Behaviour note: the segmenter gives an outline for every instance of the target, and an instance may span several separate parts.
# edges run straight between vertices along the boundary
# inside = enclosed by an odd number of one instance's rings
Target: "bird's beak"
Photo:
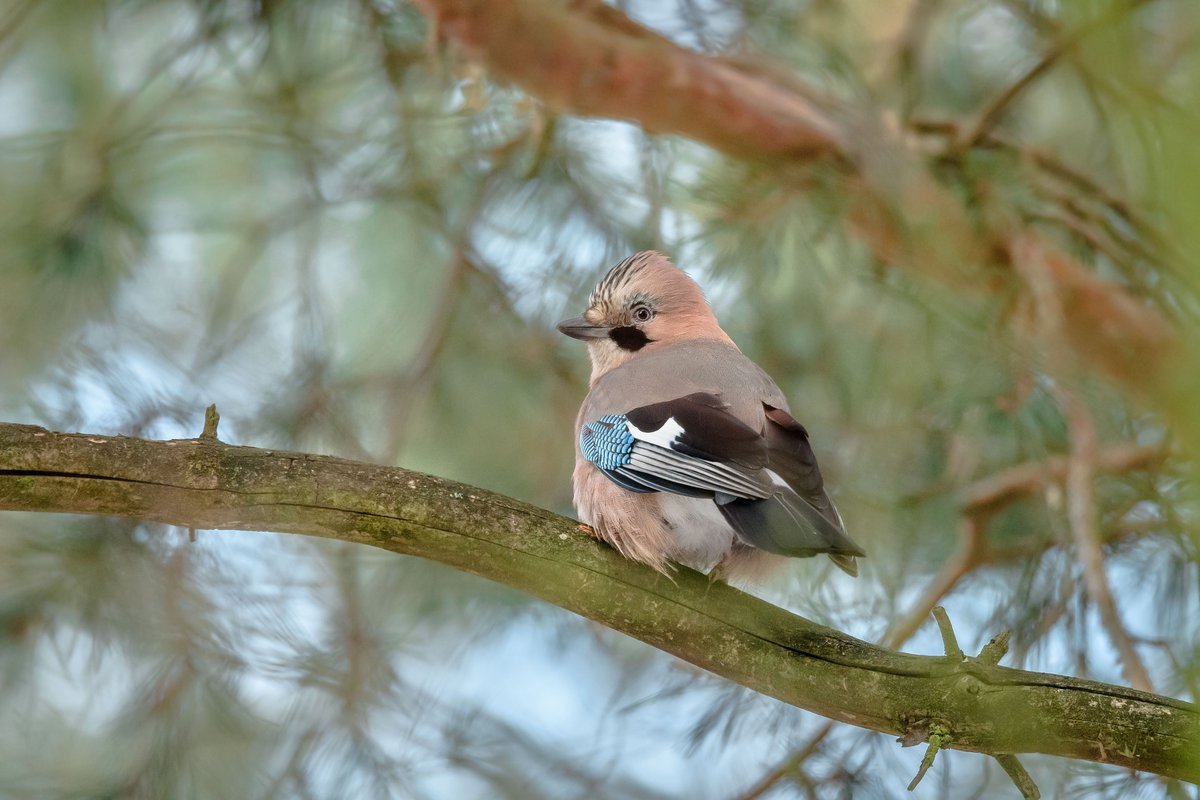
[[[609,337],[610,327],[590,323],[585,317],[580,316],[561,321],[557,326],[558,331],[570,337],[581,340],[601,339]]]

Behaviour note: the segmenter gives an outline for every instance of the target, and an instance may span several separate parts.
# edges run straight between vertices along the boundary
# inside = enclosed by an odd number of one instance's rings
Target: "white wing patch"
[[[656,431],[644,431],[627,420],[626,425],[628,431],[637,441],[631,452],[628,468],[702,490],[719,493],[730,501],[737,498],[767,498],[774,492],[770,482],[760,475],[752,474],[733,466],[691,457],[673,450],[672,446],[684,432],[684,428],[671,416]],[[780,485],[781,479],[769,472]]]
[[[682,426],[678,424],[674,418],[670,416],[658,430],[650,432],[644,431],[638,428],[631,422],[627,420],[625,425],[635,439],[665,448],[669,448],[683,432]]]

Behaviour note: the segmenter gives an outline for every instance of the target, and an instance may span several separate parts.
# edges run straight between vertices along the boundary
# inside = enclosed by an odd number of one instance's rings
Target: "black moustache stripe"
[[[647,336],[640,328],[629,326],[615,327],[609,332],[609,336],[620,348],[630,351],[635,351],[639,350],[651,341]]]

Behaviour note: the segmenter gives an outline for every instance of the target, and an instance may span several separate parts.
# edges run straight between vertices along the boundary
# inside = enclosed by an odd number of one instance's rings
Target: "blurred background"
[[[1200,209],[1200,6],[1192,0],[618,0],[615,10],[688,50],[813,88],[903,141],[903,159],[846,122],[849,159],[735,158],[683,137],[649,135],[634,124],[563,114],[493,76],[414,6],[390,0],[6,0],[0,4],[0,419],[71,431],[164,438],[198,435],[207,403],[219,405],[223,440],[401,465],[486,487],[569,515],[573,417],[587,386],[584,347],[553,332],[553,322],[581,312],[589,289],[612,263],[641,248],[660,248],[701,282],[726,329],[783,387],[811,438],[851,535],[870,552],[855,582],[818,559],[799,561],[754,593],[828,625],[917,653],[941,652],[928,610],[944,603],[968,652],[1004,628],[1015,631],[1008,665],[1094,678],[1195,700],[1198,657],[1194,455],[1200,405],[1170,381],[1107,368],[1047,308],[1047,294],[1008,266],[995,242],[1028,235],[1165,321],[1180,352],[1193,346]],[[700,798],[901,797],[923,753],[764,698],[518,592],[427,562],[301,536],[186,531],[136,521],[8,513],[0,517],[0,796],[7,798]],[[1195,797],[1196,790],[1098,765],[1025,757],[1045,797]],[[913,797],[1014,797],[1015,789],[991,759],[948,752]],[[864,180],[905,246],[893,249],[866,234],[858,204]],[[1131,336],[1134,364],[1160,359]],[[1102,314],[1094,330],[1106,352],[1113,337]],[[1186,357],[1168,373],[1191,376]]]

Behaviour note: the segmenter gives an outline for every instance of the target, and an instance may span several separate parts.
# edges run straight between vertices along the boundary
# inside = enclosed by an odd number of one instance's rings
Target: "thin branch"
[[[1025,800],[1038,800],[1041,796],[1040,791],[1027,771],[1014,754],[1001,754],[994,757],[1012,780]]]
[[[1061,483],[1066,479],[1070,458],[1066,456],[1052,456],[1043,460],[1022,463],[983,478],[968,486],[959,493],[960,509],[965,516],[978,516],[993,513],[1001,507],[1029,495],[1044,491],[1052,485]],[[1164,448],[1127,442],[1108,445],[1098,448],[1094,464],[1097,472],[1116,474],[1152,468],[1160,464],[1166,455]]]
[[[993,637],[982,649],[977,659],[982,663],[991,664],[997,664],[1008,653],[1012,632],[1007,630]]]
[[[807,743],[790,754],[776,767],[764,776],[757,783],[744,793],[738,796],[737,800],[757,800],[783,780],[798,773],[804,764],[817,750],[820,744],[834,728],[834,723],[828,721],[809,739]]]
[[[814,91],[808,97],[767,77],[749,74],[726,60],[704,56],[680,47],[609,6],[595,2],[577,2],[578,10],[527,0],[419,0],[418,5],[448,35],[480,57],[495,73],[524,87],[557,111],[637,121],[649,131],[682,135],[726,151],[744,154],[813,157],[840,153],[840,129],[824,106],[833,102]]]
[[[941,726],[936,724],[931,730],[928,736],[928,745],[917,773],[907,786],[907,790],[911,792],[915,790],[933,764],[937,754],[943,746],[949,742],[949,733]]]
[[[939,629],[942,638],[945,655],[955,662],[961,662],[966,656],[960,646],[948,615],[943,607],[937,605],[932,612]]]
[[[1030,545],[1022,544],[998,548],[987,542],[985,531],[988,519],[1001,508],[1026,496],[1044,491],[1050,486],[1062,483],[1066,476],[1069,460],[1067,456],[1053,456],[1044,460],[1019,464],[979,480],[959,492],[959,500],[963,521],[959,547],[932,580],[922,595],[903,616],[894,621],[881,641],[884,646],[901,647],[923,625],[938,604],[969,574],[980,566],[1011,561],[1037,554],[1053,546],[1054,539],[1045,537]],[[1116,474],[1154,467],[1166,457],[1163,448],[1127,443],[1107,445],[1099,451],[1096,463],[1098,471]],[[1106,531],[1105,540],[1116,539],[1136,532],[1121,526]]]
[[[211,440],[150,441],[127,437],[57,434],[32,426],[0,424],[0,509],[49,512],[119,515],[193,528],[276,531],[323,536],[436,560],[524,591],[613,628],[748,687],[835,720],[916,741],[936,723],[945,726],[950,738],[942,747],[988,753],[1038,752],[1123,766],[1200,782],[1200,709],[1188,703],[1094,681],[1014,670],[969,659],[961,662],[889,651],[823,627],[681,567],[670,580],[579,533],[577,522],[497,494],[420,473],[321,456],[238,447]]]
[[[886,647],[900,647],[912,637],[942,600],[968,574],[981,563],[980,555],[983,550],[983,534],[977,521],[967,517],[964,521],[964,526],[958,550],[943,566],[921,597],[904,616],[894,621],[880,642]]]
[[[1152,684],[1130,636],[1121,621],[1105,572],[1098,531],[1094,482],[1099,451],[1098,437],[1089,411],[1077,394],[1059,382],[1054,386],[1053,391],[1066,418],[1071,442],[1066,472],[1067,518],[1073,541],[1084,572],[1084,581],[1090,598],[1096,605],[1109,636],[1121,659],[1125,676],[1131,685],[1144,691],[1152,691]],[[1059,374],[1070,374],[1069,365],[1063,363],[1063,343],[1068,335],[1064,305],[1071,300],[1059,295],[1049,273],[1056,263],[1046,252],[1031,250],[1021,269],[1034,306],[1037,325],[1046,343],[1051,361],[1056,363]]]
[[[1084,582],[1089,596],[1098,608],[1101,619],[1120,657],[1126,680],[1134,687],[1147,692],[1153,691],[1152,683],[1130,635],[1121,621],[1105,571],[1097,526],[1094,481],[1097,444],[1096,433],[1090,412],[1074,393],[1060,387],[1057,392],[1067,420],[1071,438],[1071,455],[1067,475],[1067,517],[1073,540],[1084,571]]]
[[[932,27],[930,24],[943,0],[911,0],[903,27],[898,37],[894,52],[889,60],[896,76],[893,83],[899,86],[902,93],[900,104],[901,118],[907,121],[920,99],[920,91],[923,83],[918,74],[920,58],[925,43],[925,39]]]
[[[986,105],[959,140],[958,147],[960,152],[975,146],[991,131],[1014,101],[1028,88],[1051,69],[1061,58],[1088,36],[1136,9],[1149,0],[1131,0],[1126,4],[1117,3],[1113,10],[1059,36],[1030,68]]]

